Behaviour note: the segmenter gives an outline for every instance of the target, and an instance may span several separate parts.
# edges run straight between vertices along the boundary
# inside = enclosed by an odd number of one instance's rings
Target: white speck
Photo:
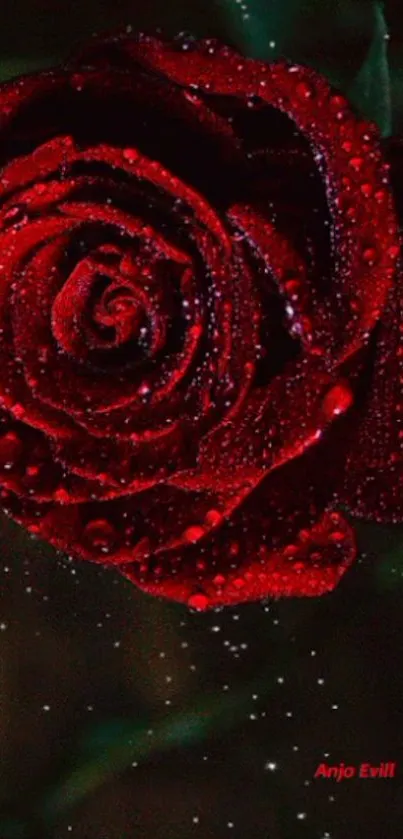
[[[271,771],[275,771],[277,767],[277,763],[272,761],[266,763],[264,768]]]

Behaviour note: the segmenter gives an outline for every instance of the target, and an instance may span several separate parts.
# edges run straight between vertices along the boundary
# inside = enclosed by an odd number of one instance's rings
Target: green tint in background
[[[361,525],[358,529],[362,555],[334,593],[324,598],[249,605],[204,615],[142,595],[117,575],[91,566],[73,564],[3,519],[0,535],[1,566],[0,623],[0,839],[226,839],[354,839],[358,836],[400,839],[403,820],[403,676],[402,671],[403,529]],[[384,136],[403,130],[403,12],[398,6],[361,0],[246,0],[240,4],[232,0],[149,0],[147,4],[126,0],[74,2],[47,0],[2,0],[0,11],[0,74],[3,79],[60,61],[79,42],[95,32],[128,25],[148,29],[161,25],[171,34],[183,29],[201,36],[216,36],[239,47],[245,54],[265,58],[283,56],[315,66],[350,95],[359,111],[377,121]],[[319,762],[354,764],[401,760],[400,775],[393,781],[315,781],[312,776]]]

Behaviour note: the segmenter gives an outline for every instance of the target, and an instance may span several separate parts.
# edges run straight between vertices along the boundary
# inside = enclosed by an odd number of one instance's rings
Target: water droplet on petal
[[[351,153],[353,146],[352,142],[350,141],[344,141],[341,146],[343,150],[347,153]]]
[[[339,110],[347,105],[347,101],[341,96],[337,94],[331,96],[330,103],[332,110],[336,111],[340,111]]]
[[[206,513],[205,520],[206,524],[210,526],[216,526],[222,522],[223,518],[222,514],[218,510],[212,509]]]
[[[286,292],[294,302],[297,299],[301,290],[301,282],[297,280],[289,280],[284,283],[284,288]]]
[[[133,163],[139,158],[139,153],[137,149],[133,148],[127,148],[123,150],[123,156],[128,162]]]
[[[9,431],[0,438],[0,464],[5,468],[11,468],[22,453],[23,445],[21,440],[16,432]]]
[[[351,158],[349,162],[350,167],[352,168],[357,172],[360,170],[365,160],[361,157],[357,156],[352,158]]]
[[[298,552],[298,548],[297,546],[293,544],[289,544],[284,548],[283,552],[283,556],[288,559],[294,559]]]
[[[68,492],[63,488],[60,488],[55,491],[54,495],[54,499],[59,502],[59,503],[64,504],[68,503],[70,497]]]
[[[114,542],[116,535],[115,529],[111,523],[104,519],[92,520],[87,524],[84,530],[85,539],[93,548],[103,550],[109,550]]]
[[[19,404],[20,403],[15,403],[12,407],[12,411],[15,417],[16,415],[17,419],[22,419],[25,415],[26,411],[23,405]]]
[[[334,417],[344,413],[349,409],[353,402],[353,395],[351,389],[348,384],[340,383],[331,388],[324,398],[322,405],[323,412],[327,420],[330,420]]]
[[[363,256],[363,260],[369,265],[373,265],[376,261],[377,253],[375,249],[371,247],[367,248],[364,249],[362,256]]]
[[[41,468],[37,465],[30,465],[26,467],[25,473],[27,477],[36,477],[39,473]]]
[[[197,593],[190,596],[187,602],[189,607],[195,609],[199,611],[205,610],[209,604],[209,600],[206,595],[201,593]]]
[[[241,590],[245,585],[246,584],[244,579],[241,577],[237,577],[232,581],[233,583],[233,585],[236,589]]]
[[[361,192],[364,196],[364,197],[368,198],[372,195],[373,189],[373,185],[370,183],[363,183],[360,188]]]
[[[344,541],[346,538],[346,534],[342,531],[337,531],[337,530],[329,534],[329,537],[330,541],[337,543]]]
[[[313,92],[312,87],[305,82],[299,82],[296,87],[296,92],[299,98],[304,99],[308,99],[313,96]]]
[[[197,542],[205,533],[205,529],[200,526],[196,525],[190,527],[185,530],[183,535],[185,540],[191,543]]]

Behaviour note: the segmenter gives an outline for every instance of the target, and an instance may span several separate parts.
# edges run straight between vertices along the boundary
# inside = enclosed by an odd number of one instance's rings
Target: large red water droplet
[[[185,530],[184,535],[185,540],[191,543],[197,542],[200,538],[204,535],[205,531],[203,527],[197,525],[189,527]]]
[[[312,87],[305,82],[299,82],[296,87],[296,92],[299,98],[303,100],[310,99],[313,95],[313,91]]]
[[[210,526],[216,526],[222,522],[223,516],[218,510],[212,509],[206,513],[205,520],[206,524]]]
[[[134,148],[127,148],[123,150],[123,156],[128,162],[132,163],[136,161],[139,157],[139,152]]]
[[[188,606],[199,611],[205,610],[209,604],[209,600],[207,596],[201,593],[197,593],[190,596],[188,600]]]
[[[98,519],[90,522],[85,526],[84,534],[86,542],[90,544],[91,547],[103,550],[109,550],[115,541],[116,534],[115,529],[111,523],[104,519]]]
[[[0,466],[4,468],[11,468],[18,459],[22,453],[23,445],[21,440],[16,432],[9,431],[0,438]]]
[[[242,577],[238,577],[233,580],[233,585],[236,589],[240,590],[240,589],[244,588],[245,584],[246,584],[244,579]]]
[[[353,402],[353,395],[351,389],[347,383],[341,383],[334,386],[326,395],[322,404],[322,409],[326,419],[330,420],[339,415],[344,413],[349,409]]]

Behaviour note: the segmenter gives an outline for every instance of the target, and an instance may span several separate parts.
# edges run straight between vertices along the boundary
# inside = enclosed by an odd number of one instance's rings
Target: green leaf
[[[0,821],[0,833],[1,839],[25,839],[29,836],[29,832],[26,826],[22,822],[16,821],[12,819],[4,819]]]
[[[227,23],[227,29],[237,47],[246,55],[253,58],[268,59],[281,54],[300,5],[300,0],[249,0],[220,0]]]
[[[58,63],[58,58],[48,57],[44,59],[40,57],[25,58],[14,57],[16,58],[4,58],[0,60],[0,82],[3,82],[21,75],[45,69]]]
[[[376,1],[373,8],[374,22],[373,38],[365,60],[347,94],[349,99],[360,111],[364,116],[377,124],[383,137],[391,136],[392,126],[391,89],[388,56],[388,31],[382,4]]]

